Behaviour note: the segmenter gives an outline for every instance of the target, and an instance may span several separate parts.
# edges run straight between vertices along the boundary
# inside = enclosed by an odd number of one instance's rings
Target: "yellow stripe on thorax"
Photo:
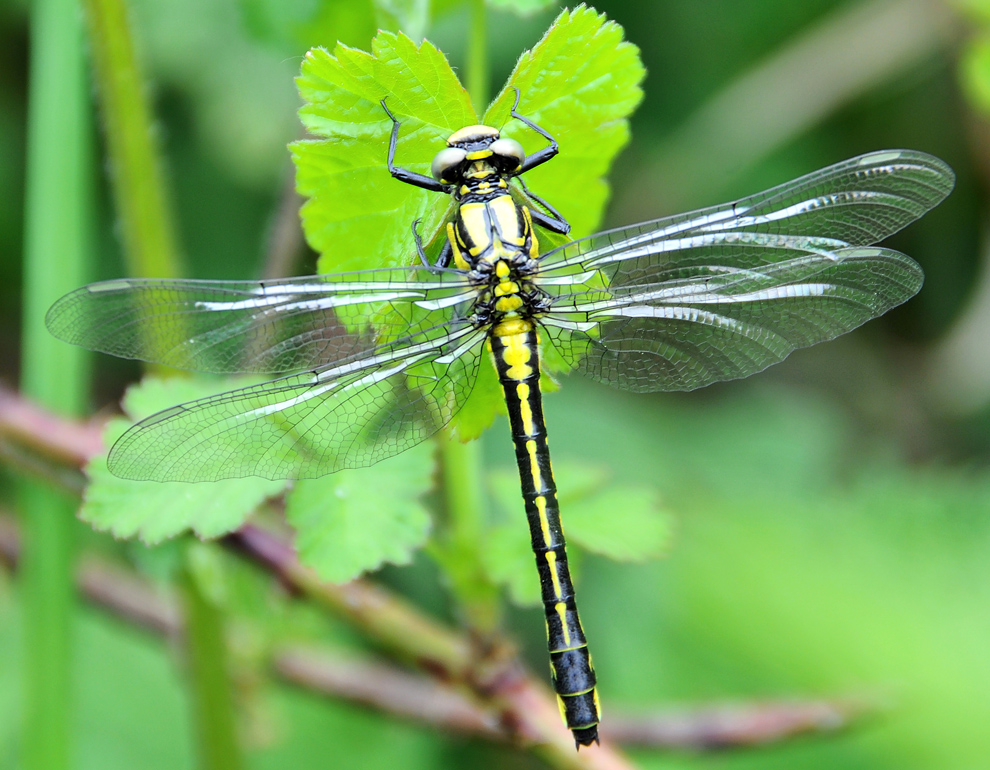
[[[524,244],[527,232],[524,225],[521,225],[516,205],[510,195],[502,195],[489,202],[489,210],[500,237],[503,241],[518,247]]]
[[[491,244],[490,221],[486,214],[486,203],[462,203],[459,209],[459,216],[464,230],[468,237],[467,251],[472,257],[476,257],[488,248]]]
[[[462,270],[470,270],[471,266],[464,258],[459,239],[453,222],[447,222],[447,236],[453,252],[454,262],[456,267]]]

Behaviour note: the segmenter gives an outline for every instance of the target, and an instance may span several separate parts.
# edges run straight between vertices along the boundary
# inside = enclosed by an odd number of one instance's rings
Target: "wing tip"
[[[912,163],[935,174],[936,179],[944,180],[944,184],[934,185],[942,194],[938,202],[933,205],[938,205],[954,188],[956,181],[956,175],[951,166],[940,158],[924,151],[905,149],[892,149],[869,152],[852,160],[860,166],[872,166],[888,164],[897,161]]]

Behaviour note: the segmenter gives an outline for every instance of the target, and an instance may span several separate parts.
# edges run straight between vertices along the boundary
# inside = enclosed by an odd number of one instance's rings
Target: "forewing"
[[[360,361],[302,373],[173,407],[150,417],[132,427],[113,447],[107,461],[111,472],[124,478],[161,481],[210,481],[251,475],[274,479],[315,477],[343,469],[367,466],[414,446],[445,426],[467,398],[475,382],[486,332],[465,326],[456,331],[433,330],[436,336],[423,335],[380,347]]]
[[[578,273],[583,270],[600,270],[619,280],[664,280],[667,272],[688,265],[723,264],[735,266],[744,260],[763,265],[787,257],[787,252],[795,250],[827,254],[846,247],[872,245],[903,228],[939,204],[951,192],[955,178],[951,169],[939,159],[917,151],[898,150],[871,153],[842,162],[736,202],[604,232],[568,244],[545,254],[540,266],[547,277]],[[747,247],[766,248],[762,254]]]
[[[551,297],[552,309],[544,321],[549,339],[567,364],[609,384],[638,391],[695,389],[716,381],[745,377],[779,361],[795,349],[831,339],[904,302],[920,289],[924,276],[916,263],[900,253],[868,246],[906,226],[943,200],[954,184],[953,172],[938,158],[912,151],[885,151],[851,159],[734,203],[598,234],[551,251],[543,259],[538,283]]]
[[[719,381],[746,377],[782,360],[793,350],[828,340],[851,330],[915,295],[923,283],[921,268],[904,254],[881,248],[847,248],[828,256],[801,254],[760,268],[715,266],[684,268],[676,279],[627,288],[619,295],[607,290],[589,291],[560,302],[544,322],[549,341],[568,365],[600,381],[633,391],[690,390]]]
[[[191,370],[221,373],[293,373],[357,358],[386,341],[427,329],[453,316],[457,306],[474,298],[463,278],[452,272],[432,273],[422,267],[313,276],[274,281],[116,280],[85,286],[61,298],[48,312],[45,322],[54,337],[95,351]]]

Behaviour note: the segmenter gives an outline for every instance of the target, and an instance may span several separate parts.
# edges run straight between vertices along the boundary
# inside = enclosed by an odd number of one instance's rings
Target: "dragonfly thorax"
[[[501,257],[492,262],[483,261],[468,275],[478,287],[478,297],[472,310],[472,320],[477,327],[499,323],[504,320],[513,318],[530,319],[544,314],[548,309],[547,296],[534,285],[532,278],[536,271],[536,262],[518,254],[513,257]]]

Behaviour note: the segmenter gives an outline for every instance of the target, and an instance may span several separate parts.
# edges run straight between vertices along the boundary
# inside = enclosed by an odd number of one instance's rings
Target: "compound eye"
[[[495,157],[505,160],[504,167],[509,171],[514,171],[519,169],[525,161],[525,153],[523,148],[520,143],[512,139],[506,138],[499,138],[492,143],[489,148]]]
[[[433,177],[438,181],[442,183],[452,183],[451,172],[465,162],[467,153],[464,149],[453,147],[448,147],[437,153],[433,160],[431,169]]]

